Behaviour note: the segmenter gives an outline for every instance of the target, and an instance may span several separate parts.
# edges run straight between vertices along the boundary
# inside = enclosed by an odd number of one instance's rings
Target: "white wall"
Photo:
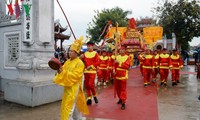
[[[4,35],[5,33],[12,32],[21,31],[22,26],[20,23],[16,25],[6,26],[8,27],[2,26],[0,26],[1,27],[0,32],[0,57],[1,55],[0,60],[0,75],[2,78],[9,79],[16,79],[16,78],[19,74],[17,70],[16,69],[12,69],[6,68],[4,66],[4,60],[5,60],[4,56],[5,56],[4,54],[5,50]]]

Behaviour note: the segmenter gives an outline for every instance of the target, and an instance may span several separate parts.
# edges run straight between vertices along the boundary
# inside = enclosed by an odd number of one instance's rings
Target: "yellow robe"
[[[54,79],[54,83],[58,84],[59,85],[64,86],[64,91],[62,99],[61,108],[61,120],[68,120],[70,116],[70,112],[75,101],[76,99],[76,105],[79,111],[80,111],[84,114],[89,114],[89,111],[86,102],[85,93],[84,95],[82,84],[82,79],[84,68],[84,64],[79,58],[75,58],[77,59],[71,60],[70,59],[66,61],[62,68],[62,72],[59,74],[57,73]],[[79,87],[79,91],[77,96],[77,91]]]

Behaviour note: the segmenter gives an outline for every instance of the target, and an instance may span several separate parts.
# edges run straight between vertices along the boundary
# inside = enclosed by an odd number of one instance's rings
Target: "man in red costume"
[[[171,63],[170,60],[170,56],[171,55],[167,54],[167,49],[165,48],[163,48],[163,50],[161,54],[159,56],[159,63],[160,73],[160,77],[161,85],[160,83],[161,87],[163,84],[166,88],[167,84],[169,71],[170,63]]]
[[[173,52],[171,56],[170,57],[171,61],[171,65],[172,79],[172,86],[178,85],[176,84],[179,83],[180,72],[180,68],[184,67],[183,66],[183,62],[182,59],[178,53],[176,49],[173,49]]]
[[[94,82],[96,77],[96,69],[99,64],[99,56],[97,52],[95,51],[93,51],[93,47],[94,43],[92,42],[88,42],[87,45],[88,51],[83,54],[82,59],[85,65],[84,78],[85,78],[84,82],[85,90],[86,88],[87,100],[87,105],[91,105],[92,103],[92,96],[94,99],[95,103],[98,103],[97,95],[96,93],[95,86]]]
[[[102,50],[102,55],[100,57],[100,64],[98,70],[99,68],[98,73],[98,81],[97,85],[99,86],[102,82],[102,78],[104,81],[103,80],[104,83],[102,84],[106,86],[108,82],[108,74],[109,60],[109,56],[107,56],[107,54],[106,50]]]
[[[112,55],[110,56],[109,67],[109,74],[111,78],[111,83],[113,83],[114,79],[114,75],[115,63],[114,63],[116,58],[115,55],[115,49],[112,50]]]
[[[111,82],[111,75],[112,67],[110,65],[111,58],[112,52],[111,50],[111,52],[107,52],[107,57],[109,58],[108,65],[107,73],[108,79],[108,83]]]
[[[159,69],[158,66],[159,68],[158,64],[159,60],[159,55],[157,51],[158,50],[154,50],[153,55],[153,65],[152,78],[153,79],[152,82],[156,82],[157,78],[157,74],[159,73]]]
[[[115,67],[116,71],[115,76],[115,89],[117,93],[117,95],[119,99],[119,101],[117,103],[122,105],[121,108],[123,111],[125,108],[125,104],[127,97],[127,91],[126,89],[128,77],[128,70],[130,66],[130,58],[129,56],[125,54],[125,48],[122,46],[119,51],[119,55],[116,56]]]
[[[152,64],[153,55],[149,54],[151,53],[151,50],[149,49],[147,49],[145,54],[142,59],[143,61],[143,67],[142,65],[143,69],[144,83],[144,87],[148,87],[146,86],[150,85],[150,80],[152,72],[152,70],[153,62]]]
[[[144,52],[141,52],[138,56],[139,63],[140,67],[140,71],[143,76],[143,66],[142,68],[143,64],[143,59],[142,59],[144,56]]]

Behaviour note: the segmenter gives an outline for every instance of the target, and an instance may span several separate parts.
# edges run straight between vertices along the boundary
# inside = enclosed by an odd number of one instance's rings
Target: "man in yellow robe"
[[[70,59],[68,59],[65,63],[58,71],[54,79],[54,83],[55,83],[64,87],[64,91],[62,99],[61,108],[61,120],[78,120],[82,118],[81,112],[84,114],[89,114],[89,111],[86,103],[86,99],[84,93],[82,85],[82,80],[84,68],[84,63],[78,58],[78,54],[80,51],[82,45],[82,41],[80,40],[75,40],[75,41],[71,46],[69,51],[69,55]]]

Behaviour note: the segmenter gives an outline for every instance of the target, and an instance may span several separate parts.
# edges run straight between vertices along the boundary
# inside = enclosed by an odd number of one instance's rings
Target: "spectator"
[[[193,55],[193,57],[195,61],[195,66],[196,64],[196,63],[198,60],[198,52],[194,52]]]
[[[134,65],[137,66],[139,65],[138,54],[139,53],[135,53],[134,56]]]
[[[188,66],[187,65],[189,59],[189,55],[187,51],[186,50],[182,50],[181,52],[184,63],[184,66]]]
[[[200,48],[198,48],[198,62],[200,62]]]

